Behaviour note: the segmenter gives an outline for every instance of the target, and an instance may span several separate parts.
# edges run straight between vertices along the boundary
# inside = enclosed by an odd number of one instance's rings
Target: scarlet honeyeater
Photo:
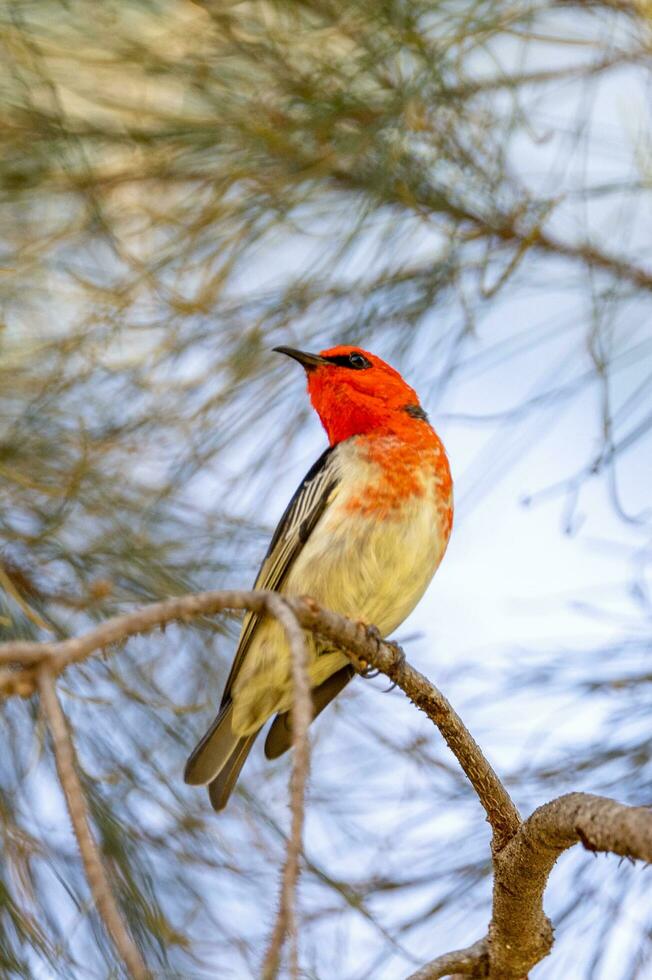
[[[446,550],[452,523],[452,480],[445,450],[412,389],[395,370],[375,355],[351,346],[339,346],[316,355],[281,346],[275,349],[298,361],[306,371],[308,393],[326,431],[330,445],[306,475],[281,518],[254,586],[313,598],[327,608],[376,626],[382,636],[390,634],[411,612],[423,594]],[[281,627],[273,618],[248,613],[244,618],[239,643],[216,720],[190,756],[185,771],[186,782],[196,785],[209,784],[209,795],[215,810],[224,808],[256,735],[271,716],[276,715],[265,742],[265,756],[275,759],[291,746],[290,712],[293,693],[290,653]],[[342,690],[354,672],[346,656],[331,643],[306,634],[315,716]]]

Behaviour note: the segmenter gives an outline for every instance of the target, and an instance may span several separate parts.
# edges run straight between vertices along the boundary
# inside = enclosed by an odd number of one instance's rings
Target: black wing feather
[[[339,469],[335,453],[336,447],[329,447],[310,468],[291,499],[272,537],[269,547],[254,584],[254,588],[279,591],[298,553],[317,523],[340,480]],[[229,702],[231,689],[253,637],[259,618],[255,613],[247,613],[244,618],[240,640],[222,697],[221,708]]]

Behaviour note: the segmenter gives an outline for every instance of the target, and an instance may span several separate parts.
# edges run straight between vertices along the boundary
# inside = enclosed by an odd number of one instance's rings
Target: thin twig
[[[309,773],[310,753],[308,730],[312,717],[312,703],[308,670],[308,656],[304,635],[296,616],[284,599],[272,593],[267,600],[267,609],[283,626],[291,653],[294,695],[291,714],[292,728],[293,761],[290,782],[291,830],[288,840],[286,858],[283,870],[278,914],[262,967],[262,980],[273,980],[278,973],[283,945],[286,937],[290,940],[290,976],[295,980],[299,977],[298,946],[298,934],[296,910],[296,890],[300,869],[304,816],[305,789]]]
[[[130,976],[136,980],[145,980],[149,975],[144,961],[128,931],[115,900],[99,850],[92,835],[85,796],[78,776],[75,750],[56,691],[54,674],[45,666],[38,671],[38,685],[41,705],[52,739],[57,771],[84,867],[89,887],[97,910]]]
[[[33,642],[19,641],[0,644],[0,663],[38,664],[47,657],[51,659],[53,669],[59,672],[71,664],[84,660],[93,652],[124,641],[132,636],[145,633],[174,621],[189,622],[202,615],[212,614],[228,609],[249,609],[256,612],[264,611],[268,593],[263,591],[243,590],[221,590],[190,594],[142,606],[133,612],[108,618],[98,627],[80,636],[57,642]]]

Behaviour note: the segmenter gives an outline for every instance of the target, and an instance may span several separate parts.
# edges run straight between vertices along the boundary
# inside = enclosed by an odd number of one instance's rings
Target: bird
[[[273,348],[304,367],[309,398],[327,434],[329,445],[307,473],[289,503],[273,535],[253,588],[310,597],[326,608],[374,628],[381,637],[388,637],[417,605],[444,556],[450,536],[453,517],[453,486],[447,454],[415,392],[398,371],[374,354],[352,345],[339,345],[315,354],[284,346]],[[281,624],[267,614],[245,613],[236,652],[215,720],[188,758],[184,774],[186,784],[208,786],[210,802],[217,812],[225,808],[244,763],[261,728],[275,715],[264,744],[266,758],[276,759],[292,746],[291,713],[293,690],[290,653]],[[355,672],[346,654],[333,643],[306,633],[314,719],[348,683]]]

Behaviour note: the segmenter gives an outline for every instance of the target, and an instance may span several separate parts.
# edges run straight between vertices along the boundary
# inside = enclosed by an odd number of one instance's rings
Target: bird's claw
[[[406,656],[401,646],[396,641],[385,641],[386,645],[391,648],[394,654],[394,660],[393,667],[394,671],[400,671],[406,662]],[[389,693],[397,686],[397,682],[395,679],[383,693]]]
[[[383,638],[379,630],[375,625],[371,624],[364,624],[365,634],[367,638],[371,640],[375,640],[379,644],[383,642]]]
[[[384,641],[377,627],[373,624],[369,624],[362,620],[358,620],[358,627],[363,631],[367,639],[375,640],[377,644]],[[362,656],[358,658],[358,672],[363,678],[368,679],[376,677],[381,672],[370,664]]]
[[[400,644],[394,641],[384,641],[386,645],[392,649],[395,659],[394,667],[397,669],[401,669],[405,665],[406,659],[405,653]]]
[[[366,637],[371,640],[375,640],[378,644],[382,643],[386,646],[391,648],[394,654],[394,668],[400,670],[404,665],[406,658],[404,651],[398,643],[384,639],[379,630],[374,624],[366,624],[362,621],[358,624],[364,629]],[[360,671],[361,676],[367,679],[378,676],[382,671],[369,665],[363,659],[360,663],[365,665]],[[393,682],[385,693],[393,690],[396,686],[396,682]]]

